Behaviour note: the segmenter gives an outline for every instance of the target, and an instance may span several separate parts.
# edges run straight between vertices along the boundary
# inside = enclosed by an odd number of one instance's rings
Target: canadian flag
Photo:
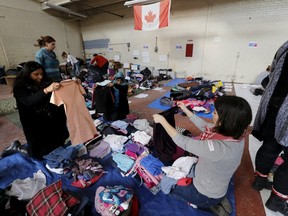
[[[168,26],[170,14],[170,4],[171,6],[170,0],[163,0],[163,1],[156,3],[148,5],[136,5],[132,8],[134,8],[134,28],[135,30],[139,30],[146,31],[153,30]]]

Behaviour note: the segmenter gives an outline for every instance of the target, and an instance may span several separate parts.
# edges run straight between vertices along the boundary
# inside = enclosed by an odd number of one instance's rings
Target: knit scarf
[[[269,102],[276,86],[279,78],[282,72],[283,66],[288,50],[288,40],[279,48],[275,56],[271,65],[271,72],[269,76],[269,80],[270,80],[263,93],[259,107],[255,118],[253,130],[260,131],[261,126],[265,119]],[[276,119],[275,134],[275,138],[278,143],[286,147],[288,146],[288,132],[287,128],[288,122],[288,112],[285,110],[288,106],[288,98],[287,95],[279,110]],[[283,71],[287,73],[288,71]]]
[[[239,142],[239,140],[232,138],[234,137],[227,136],[221,135],[223,134],[216,133],[213,127],[211,128],[210,128],[207,126],[205,126],[205,131],[200,135],[196,137],[195,138],[195,139],[204,140],[223,140],[228,141]]]

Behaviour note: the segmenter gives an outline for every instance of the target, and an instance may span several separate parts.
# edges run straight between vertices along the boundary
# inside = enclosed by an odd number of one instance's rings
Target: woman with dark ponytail
[[[59,61],[54,51],[53,51],[56,47],[56,42],[54,38],[50,36],[41,36],[41,38],[37,40],[40,50],[38,50],[35,56],[35,61],[42,65],[45,70],[47,74],[53,81],[57,81],[57,82],[61,80],[59,65]]]
[[[42,159],[42,157],[60,146],[64,145],[65,141],[69,136],[69,134],[66,125],[66,117],[63,104],[59,107],[50,103],[51,92],[56,91],[61,87],[60,83],[52,81],[47,75],[42,65],[34,61],[28,61],[23,67],[16,79],[14,83],[13,91],[19,113],[20,119],[28,145],[28,154],[33,157],[38,159]]]

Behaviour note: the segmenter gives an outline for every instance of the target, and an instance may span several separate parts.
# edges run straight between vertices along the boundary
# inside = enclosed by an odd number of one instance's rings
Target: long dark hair
[[[45,46],[46,43],[56,42],[56,41],[53,37],[49,36],[41,36],[41,38],[39,39],[37,39],[38,44],[40,48]]]
[[[217,98],[214,104],[216,110],[218,114],[218,120],[214,128],[216,132],[221,134],[225,136],[230,136],[235,139],[239,139],[243,134],[251,122],[252,120],[252,111],[250,106],[248,102],[243,98],[236,96],[223,96],[218,98]]]
[[[63,59],[64,58],[67,57],[67,53],[63,51],[62,54]]]
[[[16,78],[15,82],[14,83],[14,87],[27,85],[28,86],[33,86],[40,89],[45,87],[49,85],[51,82],[50,77],[49,79],[45,71],[45,70],[42,66],[42,65],[37,62],[33,61],[28,61],[23,65],[22,69]],[[39,85],[35,85],[35,81],[30,78],[30,74],[38,69],[42,69],[43,73],[43,78],[40,84]]]

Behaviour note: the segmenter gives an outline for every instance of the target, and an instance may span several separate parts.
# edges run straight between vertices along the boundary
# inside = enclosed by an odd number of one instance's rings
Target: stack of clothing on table
[[[174,99],[175,100],[183,100],[189,98],[195,98],[201,100],[213,99],[215,97],[224,95],[225,93],[223,86],[223,84],[220,80],[216,81],[212,81],[203,80],[199,81],[191,81],[183,83],[178,84],[178,85],[171,89],[170,97]]]
[[[200,78],[190,79],[186,82],[180,83],[173,87],[170,91],[170,96],[163,96],[160,100],[160,104],[163,106],[172,107],[179,101],[184,102],[188,108],[195,113],[202,113],[207,114],[212,113],[213,110],[214,100],[218,97],[225,95],[225,88],[223,84],[220,80],[215,81],[205,80],[201,77]]]
[[[125,177],[137,176],[141,184],[142,184],[154,194],[157,194],[160,190],[161,177],[165,175],[161,168],[165,166],[162,161],[167,162],[166,157],[169,158],[169,163],[171,159],[175,160],[184,154],[184,151],[178,151],[176,144],[171,140],[167,142],[168,135],[162,134],[160,139],[157,128],[151,126],[149,122],[145,119],[126,119],[124,120],[119,120],[112,122],[106,122],[98,123],[97,129],[103,136],[102,140],[97,143],[93,148],[89,148],[89,154],[96,156],[98,152],[95,149],[100,149],[99,152],[103,152],[102,148],[98,147],[102,145],[104,149],[109,148],[110,153],[104,156],[104,158],[109,160],[112,165]],[[174,113],[172,110],[169,115],[174,119]],[[172,148],[167,147],[170,141]],[[162,144],[166,146],[165,148],[161,148]],[[165,150],[170,149],[169,152]],[[178,109],[176,107],[172,109]]]
[[[109,153],[105,155],[102,159],[109,159],[111,164],[124,176],[134,176],[138,174],[139,180],[143,182],[146,187],[153,193],[157,193],[160,189],[159,186],[162,163],[158,158],[154,158],[150,153],[149,146],[152,139],[153,129],[150,124],[146,119],[127,119],[123,120],[119,120],[112,122],[106,122],[98,123],[97,129],[102,134],[103,138],[92,145],[92,148],[87,145],[88,152],[90,156],[95,156],[99,157],[98,153],[107,151],[103,150],[109,148]]]

